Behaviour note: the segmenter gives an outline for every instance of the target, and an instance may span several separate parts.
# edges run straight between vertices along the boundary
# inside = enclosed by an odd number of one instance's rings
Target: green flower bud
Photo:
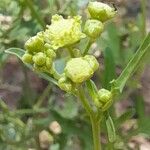
[[[100,108],[101,108],[102,111],[106,111],[110,106],[112,103],[112,93],[108,90],[104,89],[100,89],[98,92],[98,97],[95,101],[96,106]]]
[[[27,53],[26,53],[22,56],[22,60],[25,64],[26,63],[32,64],[33,62],[32,58],[33,58],[31,54]]]
[[[73,82],[77,83],[81,83],[85,81],[91,77],[94,73],[98,67],[97,64],[99,63],[95,60],[97,59],[93,60],[93,56],[88,56],[88,60],[86,59],[86,55],[85,57],[73,58],[67,62],[65,69],[65,73],[67,77],[71,79]],[[93,65],[90,65],[92,64],[93,62]],[[96,62],[96,65],[94,65],[95,64]],[[93,67],[94,66],[96,67]]]
[[[87,20],[85,24],[84,29],[85,34],[86,34],[90,37],[94,39],[95,39],[100,36],[100,35],[102,32],[104,28],[103,22],[102,24],[101,22],[97,20],[91,19],[92,20]]]
[[[91,67],[94,71],[94,72],[98,69],[99,65],[99,64],[95,57],[91,55],[88,55],[84,56],[85,60],[87,60]]]
[[[88,10],[90,14],[92,19],[96,19],[102,22],[104,22],[114,17],[116,13],[116,12],[115,8],[113,8],[106,4],[99,2],[90,2],[88,6]]]
[[[52,65],[52,59],[47,57],[46,60],[46,67],[49,69],[51,69]]]
[[[58,86],[63,90],[67,92],[71,92],[72,90],[72,85],[71,81],[67,79],[65,75],[64,75],[59,79],[58,84]]]
[[[39,52],[44,50],[44,40],[41,35],[40,32],[39,34],[33,37],[32,37],[28,40],[27,41],[25,44],[25,49],[29,51],[30,53]]]
[[[40,52],[36,53],[33,57],[33,61],[36,65],[41,66],[45,64],[46,60],[46,55],[44,53]]]
[[[49,49],[47,50],[46,51],[46,55],[51,58],[55,58],[56,57],[56,53],[53,51],[55,50]]]
[[[81,28],[81,17],[79,16],[77,16],[73,18],[64,19],[63,17],[58,15],[54,15],[52,18],[52,24],[49,26],[46,27],[49,28],[45,31],[44,36],[45,41],[51,45],[53,49],[58,49],[58,48],[66,46],[71,45],[77,42],[81,39],[85,37],[85,34],[82,33]]]

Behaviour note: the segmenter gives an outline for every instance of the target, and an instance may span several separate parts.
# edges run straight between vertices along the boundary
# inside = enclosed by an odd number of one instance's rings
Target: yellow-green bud
[[[47,50],[46,51],[46,55],[51,58],[55,58],[56,57],[56,53],[53,51],[55,50],[49,49]]]
[[[61,77],[58,82],[58,86],[63,90],[67,92],[71,92],[72,90],[72,85],[71,81],[68,80],[65,76],[65,75]]]
[[[52,65],[52,59],[47,57],[46,60],[46,67],[49,69],[51,69]]]
[[[101,108],[102,111],[106,111],[110,106],[112,103],[112,93],[108,90],[104,89],[100,89],[98,92],[98,97],[95,101],[96,106],[100,108]]]
[[[25,45],[25,49],[29,51],[30,53],[39,52],[44,50],[44,41],[42,37],[40,36],[42,35],[37,35],[30,38],[30,39],[26,41]]]
[[[40,52],[36,53],[33,57],[33,61],[36,65],[41,66],[45,64],[46,60],[46,55],[44,53]]]
[[[93,55],[88,55],[84,56],[84,59],[87,60],[91,67],[94,71],[94,72],[98,69],[99,65],[98,61],[96,59]]]
[[[97,39],[95,38],[99,37],[102,32],[104,28],[104,26],[102,22],[94,19],[90,19],[92,20],[87,20],[85,24],[84,29],[85,34],[94,39]]]
[[[79,16],[77,16],[73,18],[64,19],[63,17],[58,15],[54,15],[52,18],[52,24],[49,26],[46,27],[49,28],[45,31],[44,36],[45,41],[51,45],[53,49],[58,49],[58,48],[66,46],[71,45],[77,42],[81,39],[85,37],[85,35],[81,30],[81,17]]]
[[[26,63],[32,64],[33,63],[32,56],[31,54],[27,53],[26,53],[22,56],[22,60],[25,64]]]
[[[105,103],[111,100],[112,99],[112,95],[110,91],[105,89],[100,89],[98,92],[98,96],[100,101]]]
[[[68,61],[65,68],[65,72],[66,76],[72,80],[73,82],[77,83],[81,83],[85,81],[91,77],[98,68],[98,63],[96,59],[93,59],[94,56],[92,56],[88,55],[88,61],[85,55],[85,57],[73,58]],[[96,66],[95,64],[96,62]]]
[[[116,12],[115,8],[113,8],[108,5],[104,3],[98,2],[89,2],[88,9],[88,10],[90,14],[92,19],[96,19],[102,22],[104,22],[114,17],[116,13]]]

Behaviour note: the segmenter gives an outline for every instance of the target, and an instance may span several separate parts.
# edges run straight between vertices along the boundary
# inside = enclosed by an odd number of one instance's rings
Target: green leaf
[[[98,90],[95,84],[92,80],[90,80],[86,81],[86,83],[87,89],[92,99],[96,99],[97,97]]]
[[[21,60],[21,59],[25,52],[25,50],[18,48],[10,48],[4,51],[6,52],[6,53],[15,55],[16,56]],[[58,85],[57,81],[48,74],[46,73],[38,73],[39,76],[44,79],[48,81],[54,83],[52,84]],[[33,69],[32,65],[29,64],[25,64],[29,69],[33,70]]]
[[[127,65],[126,67],[121,74],[117,79],[111,82],[113,91],[115,89],[116,89],[120,91],[120,93],[121,93],[125,85],[128,80],[138,68],[139,65],[140,67],[140,64],[145,60],[143,60],[146,54],[149,52],[150,48],[150,32],[146,37],[144,41],[139,48],[133,57]]]
[[[107,88],[105,89],[110,89],[110,81],[112,81],[115,77],[115,63],[112,51],[108,46],[104,51],[104,63],[105,67],[103,77],[103,87]]]
[[[116,139],[116,133],[113,121],[110,115],[108,114],[110,113],[106,113],[105,118],[106,116],[106,124],[108,136],[108,138],[110,142],[114,142]]]

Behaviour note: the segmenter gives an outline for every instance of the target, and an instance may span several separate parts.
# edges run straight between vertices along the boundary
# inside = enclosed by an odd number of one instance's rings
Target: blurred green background
[[[23,65],[21,61],[14,56],[10,56],[4,52],[8,48],[13,47],[24,48],[24,44],[27,39],[45,28],[46,24],[50,24],[51,16],[57,13],[63,15],[64,17],[77,15],[78,14],[83,16],[83,22],[86,18],[87,14],[85,9],[89,1],[87,0],[0,0],[0,150],[36,150],[40,149],[57,150],[92,150],[92,144],[91,129],[88,119],[77,100],[71,95],[65,93],[52,84],[42,79],[37,75]],[[150,17],[149,15],[150,1],[147,1],[145,8],[144,5],[145,0],[119,0],[115,1],[111,0],[102,0],[117,7],[118,13],[114,19],[106,23],[105,31],[102,35],[91,47],[90,52],[96,56],[101,65],[101,69],[97,71],[93,78],[98,87],[104,87],[109,89],[109,82],[118,76],[123,68],[124,68],[143,40],[146,33],[145,30],[150,30]],[[117,135],[117,140],[112,143],[107,140],[107,134],[105,125],[103,125],[102,136],[103,149],[109,150],[113,149],[118,150],[138,149],[142,150],[146,150],[150,149],[150,64],[148,59],[145,68],[144,64],[139,67],[138,71],[128,83],[123,94],[115,102],[111,109],[111,113],[116,127]],[[47,133],[53,136],[55,142],[51,142],[48,136],[44,135],[47,140],[46,147],[42,148],[39,136],[44,129]],[[49,129],[54,120],[58,122],[62,131],[60,134],[56,134],[53,129]],[[58,69],[61,71],[65,64],[65,62],[60,56],[57,60]],[[86,40],[79,44],[81,48],[85,46]],[[147,12],[146,18],[143,12]]]

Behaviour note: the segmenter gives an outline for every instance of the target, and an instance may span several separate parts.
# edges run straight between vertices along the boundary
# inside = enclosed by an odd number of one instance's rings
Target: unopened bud
[[[91,77],[98,68],[98,63],[96,59],[95,58],[93,59],[94,56],[92,56],[88,55],[88,56],[76,58],[73,58],[68,61],[65,68],[65,72],[66,76],[74,82],[77,83],[81,83],[85,81]],[[87,59],[86,57],[88,57],[88,61]]]
[[[33,57],[33,61],[36,65],[41,66],[45,64],[46,60],[46,55],[44,53],[40,52],[38,53],[36,53]]]
[[[100,108],[101,108],[102,111],[106,111],[110,106],[112,103],[112,93],[108,90],[104,89],[100,89],[98,92],[98,97],[95,102],[96,106]]]
[[[22,56],[22,60],[25,64],[26,63],[32,64],[33,63],[32,56],[31,54],[27,53],[26,53]]]
[[[29,51],[30,53],[39,52],[44,50],[44,42],[43,38],[40,38],[42,37],[37,35],[35,36],[30,38],[25,44],[25,49]]]
[[[87,20],[85,24],[84,29],[85,34],[94,39],[95,39],[100,36],[100,35],[103,31],[104,27],[103,23],[97,20],[91,19],[92,20]]]
[[[92,19],[96,19],[102,22],[104,22],[114,17],[116,13],[116,12],[115,8],[111,7],[108,5],[104,3],[98,2],[89,2],[88,9],[88,10],[90,14]]]

